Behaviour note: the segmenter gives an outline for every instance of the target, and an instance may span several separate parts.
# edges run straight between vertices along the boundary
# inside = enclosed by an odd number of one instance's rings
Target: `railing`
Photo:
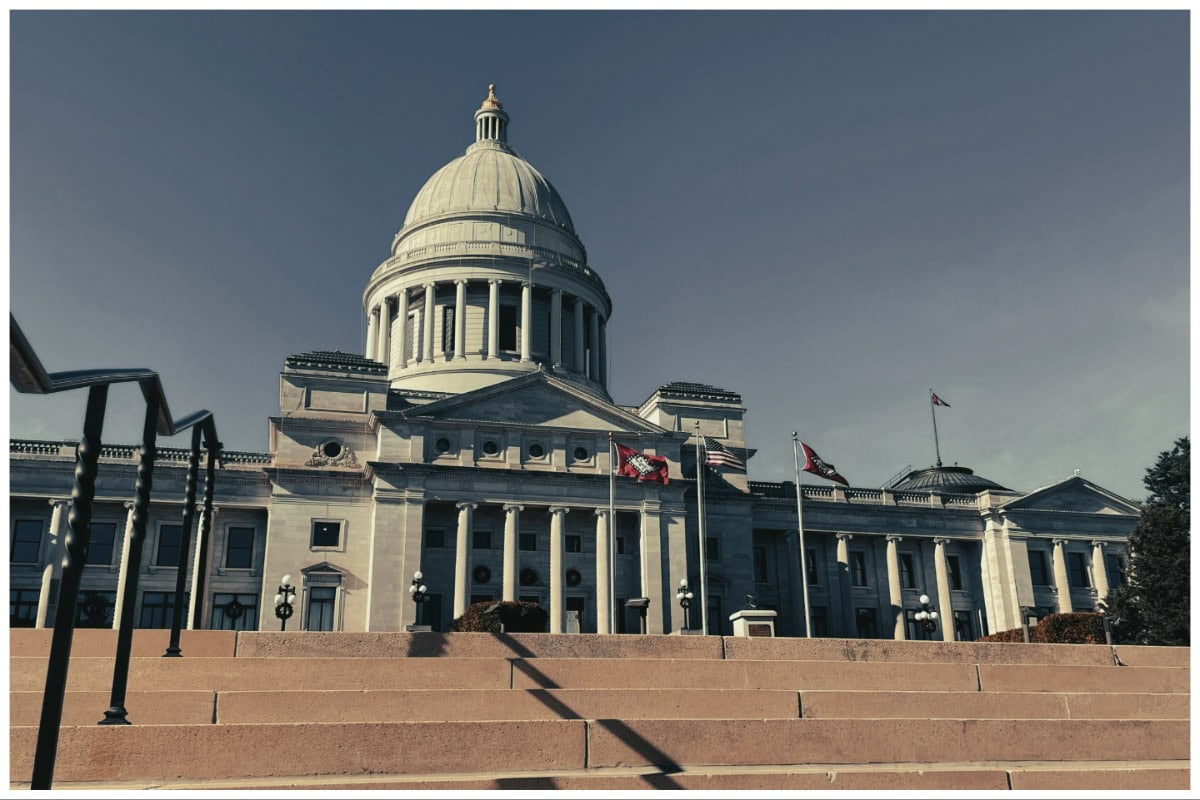
[[[22,455],[45,455],[67,457],[74,457],[78,442],[70,440],[58,441],[18,439],[11,439],[10,444],[10,453]],[[266,465],[272,463],[272,456],[268,453],[245,451],[229,451],[223,450],[221,454],[222,465]],[[133,445],[102,445],[100,454],[101,458],[127,460],[136,459],[139,455],[141,447]],[[156,450],[156,461],[187,462],[191,451],[184,448],[164,448]]]

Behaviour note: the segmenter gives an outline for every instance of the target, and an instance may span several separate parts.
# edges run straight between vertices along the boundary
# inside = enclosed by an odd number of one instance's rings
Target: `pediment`
[[[465,422],[484,421],[523,426],[538,426],[584,430],[617,431],[664,432],[662,428],[567,382],[542,373],[536,373],[414,408],[406,416]]]
[[[1137,515],[1141,511],[1135,504],[1084,479],[1077,476],[1038,490],[1004,504],[1003,509],[1017,511],[1056,511],[1095,514],[1126,515]]]

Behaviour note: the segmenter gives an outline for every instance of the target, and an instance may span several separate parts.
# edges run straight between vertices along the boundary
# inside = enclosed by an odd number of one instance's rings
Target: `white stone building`
[[[705,481],[708,630],[723,633],[748,594],[778,613],[777,634],[804,635],[795,484],[747,480],[755,468],[743,434],[741,397],[700,383],[666,383],[637,405],[617,405],[609,395],[606,329],[615,308],[554,187],[507,144],[508,117],[492,91],[475,115],[475,143],[432,176],[417,194],[387,257],[368,278],[363,298],[368,334],[365,355],[315,351],[289,357],[280,376],[280,414],[270,419],[269,453],[226,452],[215,483],[216,510],[202,570],[208,579],[194,598],[203,627],[276,628],[271,599],[282,575],[291,573],[301,595],[290,629],[398,631],[415,620],[408,587],[418,569],[431,592],[424,621],[442,630],[473,601],[531,599],[549,609],[551,631],[608,632],[610,603],[616,602],[615,631],[637,632],[638,622],[623,601],[648,596],[650,633],[680,630],[684,614],[673,596],[681,579],[700,587],[694,431],[699,430],[748,462],[749,474],[719,467]],[[959,466],[915,471],[888,489],[804,486],[805,549],[814,635],[913,638],[930,637],[913,618],[921,593],[929,594],[945,622],[933,637],[966,639],[1018,626],[1021,607],[1047,611],[1088,609],[1123,577],[1123,548],[1139,514],[1137,506],[1077,476],[1027,494],[1006,489]],[[11,441],[10,619],[13,626],[52,623],[59,554],[73,474],[74,442]],[[136,461],[136,447],[105,446],[81,601],[81,625],[112,625]],[[163,448],[156,469],[136,617],[143,627],[168,627],[178,564],[197,560],[179,549],[185,451]],[[669,460],[669,485],[618,478],[613,506],[613,598],[608,590],[610,435],[623,444]],[[246,612],[230,619],[233,600]]]

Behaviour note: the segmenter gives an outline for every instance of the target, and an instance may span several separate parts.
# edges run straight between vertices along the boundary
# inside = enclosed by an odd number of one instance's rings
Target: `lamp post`
[[[923,627],[927,634],[932,634],[936,629],[939,615],[935,607],[930,605],[930,599],[927,595],[923,594],[918,598],[922,608],[915,613],[915,618]]]
[[[274,599],[275,615],[281,622],[281,631],[286,631],[287,620],[294,614],[294,603],[296,598],[295,587],[290,584],[291,575],[284,575]]]
[[[689,588],[687,579],[683,578],[680,582],[676,597],[683,611],[683,624],[682,631],[690,631],[689,616],[689,608],[691,601],[694,597],[694,593]]]
[[[409,588],[410,594],[415,605],[414,620],[414,624],[409,627],[410,632],[424,630],[428,630],[430,626],[426,625],[422,626],[420,620],[421,614],[420,610],[423,603],[428,600],[427,594],[428,588],[422,582],[423,575],[421,571],[416,571]]]

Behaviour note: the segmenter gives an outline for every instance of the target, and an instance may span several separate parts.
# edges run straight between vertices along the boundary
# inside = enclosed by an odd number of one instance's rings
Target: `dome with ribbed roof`
[[[1005,487],[981,476],[975,475],[971,469],[957,466],[939,466],[910,472],[904,479],[889,488],[901,491],[927,491],[953,493],[977,493],[981,491],[992,490],[1008,491]]]

